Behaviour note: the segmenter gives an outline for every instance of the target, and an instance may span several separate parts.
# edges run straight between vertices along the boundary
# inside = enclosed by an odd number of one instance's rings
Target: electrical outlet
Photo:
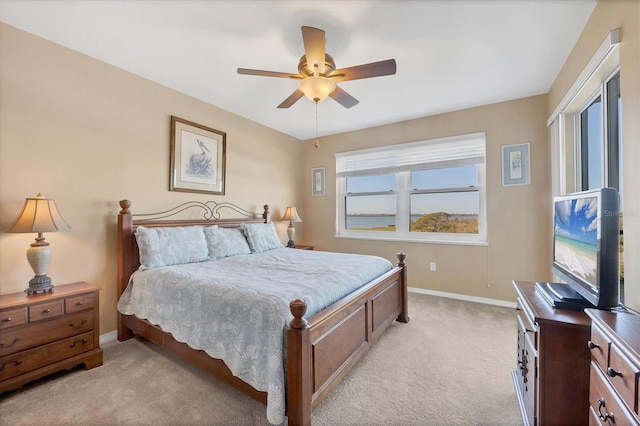
[[[436,271],[436,264],[435,262],[431,262],[429,266],[431,272],[432,271]]]

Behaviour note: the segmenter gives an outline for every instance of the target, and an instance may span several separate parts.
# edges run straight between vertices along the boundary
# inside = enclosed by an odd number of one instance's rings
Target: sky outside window
[[[411,171],[411,188],[417,190],[477,187],[477,165],[472,165],[446,168]],[[437,193],[425,195],[413,195],[411,199],[411,214],[422,214],[442,211],[450,213],[469,214],[478,214],[479,209],[478,192],[468,193]],[[347,215],[360,214],[396,214],[396,197],[387,195],[371,195],[373,196],[350,197]],[[352,177],[347,178],[347,193],[353,193],[392,191],[396,189],[395,174]]]

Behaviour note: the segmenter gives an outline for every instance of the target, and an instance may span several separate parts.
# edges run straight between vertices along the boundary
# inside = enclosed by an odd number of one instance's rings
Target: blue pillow
[[[257,253],[284,247],[283,246],[277,234],[274,224],[270,221],[269,223],[241,224],[243,230],[252,252]]]
[[[137,227],[135,234],[138,243],[140,262],[140,270],[148,269],[171,265],[198,262],[209,259],[209,254],[202,226],[197,226],[148,228],[141,226]]]
[[[204,227],[204,233],[210,259],[217,259],[242,254],[250,254],[251,250],[243,232],[238,228],[229,228],[219,227],[215,225]]]

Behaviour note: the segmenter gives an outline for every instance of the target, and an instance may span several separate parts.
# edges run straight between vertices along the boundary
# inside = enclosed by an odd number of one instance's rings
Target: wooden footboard
[[[309,318],[305,320],[306,304],[301,299],[291,302],[291,311],[294,317],[287,330],[287,405],[286,412],[289,425],[309,425],[311,421],[311,412],[347,373],[352,366],[366,353],[376,339],[393,321],[408,322],[407,287],[405,257],[404,253],[399,253],[397,266],[390,271]],[[230,385],[251,397],[266,404],[267,395],[234,376],[223,361],[209,357],[204,351],[191,349],[188,345],[176,341],[171,334],[148,322],[131,315],[118,314],[118,340],[127,340],[136,334],[143,337],[189,363]],[[221,226],[237,226],[241,223],[269,220],[268,205],[264,206],[262,217],[234,207],[235,212],[248,213],[248,218],[240,220],[220,220],[216,219],[196,220],[168,220],[146,219],[134,220],[129,210],[130,202],[123,199],[120,203],[122,209],[118,216],[118,299],[126,289],[130,276],[139,266],[138,249],[134,234],[136,226],[181,226],[203,224],[217,224]]]
[[[306,311],[306,303],[301,300],[291,301],[291,311],[294,316],[287,333],[287,414],[290,425],[307,425],[311,423],[311,412],[340,381],[350,369],[368,350],[380,334],[395,320],[408,322],[405,254],[400,252],[398,266],[361,289],[311,317],[308,321],[303,318]]]

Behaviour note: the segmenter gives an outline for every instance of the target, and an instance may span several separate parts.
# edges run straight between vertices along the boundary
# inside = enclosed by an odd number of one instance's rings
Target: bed
[[[267,204],[261,214],[248,211],[229,203],[189,202],[161,213],[132,215],[130,201],[122,199],[118,216],[118,340],[123,341],[138,335],[266,405],[268,421],[275,424],[307,425],[311,423],[311,412],[367,351],[384,330],[395,321],[408,322],[407,292],[405,254],[397,253],[397,264],[370,256],[317,252],[271,246],[264,232],[271,224]],[[151,264],[158,258],[148,256],[146,235],[156,238],[175,232],[199,233],[203,229],[214,237],[207,240],[209,259],[213,252],[210,241],[225,242],[221,235],[245,234],[251,249],[213,260],[198,258],[191,262],[172,264]],[[240,342],[221,343],[220,335],[205,336],[218,330],[237,337],[247,345],[238,351],[243,356],[234,357],[229,355]],[[203,211],[202,218],[178,218],[192,210]],[[203,283],[204,277],[215,277],[215,290],[210,290],[212,283]],[[221,219],[224,211],[234,213],[235,219]],[[224,317],[224,323],[212,325],[216,315]],[[177,256],[187,256],[190,248],[178,250]],[[154,300],[152,305],[137,304],[145,298]],[[322,275],[327,264],[332,264],[329,275]],[[193,295],[182,296],[187,287]],[[265,311],[276,316],[267,320]],[[198,313],[199,305],[207,308]],[[202,252],[199,245],[193,252]]]

